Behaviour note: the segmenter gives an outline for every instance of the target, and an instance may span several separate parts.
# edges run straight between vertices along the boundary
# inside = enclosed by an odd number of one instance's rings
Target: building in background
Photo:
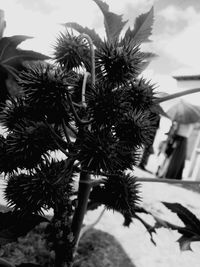
[[[186,164],[185,168],[184,173],[185,178],[193,180],[200,180],[200,123],[195,123],[197,124],[194,124],[193,130],[188,139],[187,153]],[[200,88],[200,74],[195,74],[191,75],[185,75],[173,76],[174,80],[175,78],[177,82],[177,87],[182,91],[189,89],[198,88]],[[192,95],[185,96],[185,99],[189,100],[195,104],[198,104],[200,107],[200,98],[199,93],[194,93],[196,94]],[[192,99],[199,99],[199,101],[192,101]]]
[[[183,173],[183,179],[200,180],[200,122],[193,124],[193,129],[190,134],[188,138],[187,147],[187,152],[185,166]],[[171,126],[171,121],[166,118],[161,118],[160,128],[157,132],[157,134],[155,138],[154,145],[155,154],[150,157],[147,167],[148,170],[155,173],[158,167],[158,160],[157,155],[158,149],[160,142],[167,138],[166,132],[167,133]],[[182,91],[195,88],[200,88],[200,75],[197,74],[193,75],[177,75],[172,78],[176,79],[178,91]],[[200,93],[193,94],[182,97],[185,101],[188,101],[193,104],[200,106]],[[176,100],[172,100],[174,104]],[[190,127],[188,124],[188,128]],[[186,128],[187,130],[187,125]]]

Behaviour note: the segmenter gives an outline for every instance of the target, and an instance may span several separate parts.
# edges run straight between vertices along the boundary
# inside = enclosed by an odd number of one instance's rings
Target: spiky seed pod
[[[81,137],[79,146],[78,147],[79,151],[78,155],[78,159],[85,170],[86,169],[96,172],[97,173],[101,170],[108,170],[112,169],[112,163],[109,157],[110,152],[111,154],[112,147],[114,140],[111,135],[109,135],[103,132],[101,133],[95,133],[85,132],[83,136]]]
[[[140,111],[134,110],[136,111],[131,111],[124,115],[118,123],[116,124],[115,129],[117,135],[121,141],[124,141],[131,144],[133,147],[138,148],[142,146],[140,145],[147,145],[151,142],[152,136],[155,132],[155,122],[150,112],[139,110]]]
[[[97,84],[97,86],[92,90],[86,94],[87,102],[88,113],[91,118],[94,119],[94,123],[98,125],[99,126],[110,126],[116,123],[116,122],[124,113],[128,112],[126,103],[123,101],[124,97],[123,96],[124,92],[121,90],[116,90],[112,91],[106,86],[102,86],[102,84]]]
[[[72,33],[70,33],[67,31],[64,33],[60,33],[60,34],[57,39],[57,41],[55,47],[54,46],[55,51],[54,53],[56,62],[60,64],[67,71],[75,69],[79,69],[80,67],[84,67],[90,72],[91,68],[90,59],[90,52],[89,47],[86,41],[79,39],[81,38],[76,36]]]
[[[55,208],[55,203],[64,202],[65,194],[69,197],[71,193],[72,189],[71,182],[72,184],[72,175],[71,170],[66,170],[65,163],[64,161],[58,162],[53,161],[45,164],[36,169],[36,172],[29,175],[27,174],[20,174],[18,175],[14,174],[9,177],[4,193],[5,198],[8,202],[9,205],[15,209],[19,209],[25,213],[39,213],[44,209]],[[65,183],[61,184],[59,181],[64,179]]]
[[[133,169],[133,167],[137,165],[139,161],[140,157],[140,156],[135,148],[130,145],[130,141],[129,143],[118,141],[114,144],[114,146],[113,150],[110,156],[111,159],[113,159],[113,169],[116,170],[124,171],[128,169]]]
[[[92,192],[91,193],[90,197],[92,201],[101,203],[105,205],[108,209],[112,209],[119,212],[123,214],[123,215],[128,214],[132,217],[134,215],[135,209],[140,199],[139,192],[139,185],[136,181],[135,177],[134,177],[129,174],[120,173],[115,175],[111,176],[107,179],[105,181],[103,185],[98,187],[94,187]]]
[[[104,42],[100,49],[96,50],[96,65],[97,79],[99,79],[113,88],[116,86],[126,85],[129,81],[135,79],[139,75],[141,70],[140,67],[142,63],[143,59],[139,46],[134,44],[134,43],[130,41],[128,42],[122,42],[119,47],[119,43],[114,43]]]
[[[49,182],[40,178],[39,176],[33,175],[19,174],[21,175],[12,175],[9,179],[4,194],[9,206],[17,210],[18,209],[25,213],[32,212],[37,213],[41,213],[43,208],[50,208],[54,201],[53,199],[55,195],[55,191]]]
[[[128,87],[121,89],[124,90],[125,101],[126,101],[131,104],[132,107],[145,110],[148,110],[154,105],[155,95],[154,91],[155,89],[154,85],[150,84],[150,81],[146,81],[145,79],[141,78],[141,79],[134,81],[131,82]]]
[[[0,122],[2,126],[11,131],[17,126],[15,125],[24,124],[25,119],[26,120],[40,120],[41,118],[42,117],[37,117],[38,114],[36,113],[30,108],[26,106],[22,98],[18,98],[14,99],[13,98],[9,98],[9,99],[3,106],[2,110],[0,114]]]
[[[77,158],[80,162],[83,168],[94,172],[98,174],[102,170],[106,172],[108,171],[112,172],[116,170],[116,169],[120,170],[124,170],[128,168],[132,168],[136,163],[138,157],[134,151],[134,148],[122,142],[119,142],[113,134],[104,128],[100,131],[95,132],[91,133],[89,132],[82,134],[79,145],[77,146],[78,154]]]
[[[12,170],[16,170],[17,167],[14,161],[14,159],[9,157],[7,153],[7,145],[6,138],[4,138],[1,134],[0,137],[0,173],[8,173],[14,171]]]
[[[15,128],[13,132],[9,133],[6,140],[6,153],[8,158],[12,159],[11,161],[15,163],[14,166],[21,168],[25,168],[29,169],[34,167],[42,161],[42,156],[48,156],[48,151],[57,149],[57,145],[56,145],[51,133],[45,124],[41,122],[35,123],[37,122],[24,122],[24,125],[19,125]]]
[[[30,108],[37,114],[37,117],[42,117],[47,119],[49,123],[57,123],[63,119],[68,120],[70,119],[69,112],[69,107],[66,101],[66,92],[68,85],[72,83],[74,77],[74,73],[62,73],[60,69],[55,69],[51,65],[47,64],[38,63],[33,65],[28,66],[26,70],[21,73],[19,78],[18,83],[23,90],[25,97],[25,104]]]

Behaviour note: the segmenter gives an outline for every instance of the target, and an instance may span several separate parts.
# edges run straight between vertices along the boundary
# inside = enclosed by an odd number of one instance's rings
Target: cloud
[[[162,17],[169,22],[173,22],[176,23],[180,21],[181,20],[187,21],[189,23],[192,21],[194,21],[198,15],[196,11],[193,6],[190,6],[184,9],[171,5],[170,5],[164,9],[160,11],[159,11],[157,15]]]
[[[4,35],[9,36],[19,34],[21,34],[35,37],[34,39],[24,42],[21,47],[38,51],[49,54],[52,50],[52,46],[55,42],[57,35],[58,37],[59,32],[64,30],[64,27],[59,24],[63,23],[73,21],[80,23],[81,25],[91,27],[97,12],[97,7],[92,1],[68,0],[48,0],[49,5],[55,8],[49,13],[44,13],[41,9],[37,8],[33,8],[32,9],[30,5],[28,10],[23,4],[19,4],[19,0],[0,0],[0,6],[5,12],[5,17],[7,25]],[[25,0],[29,2],[33,2],[30,0]],[[44,3],[46,1],[40,1]],[[102,26],[103,28],[103,21]]]
[[[191,6],[186,8],[182,10],[179,8],[171,5],[166,8],[158,12],[158,17],[166,20],[162,31],[157,31],[153,36],[153,47],[158,55],[162,56],[169,59],[169,61],[174,61],[174,65],[178,66],[178,68],[199,69],[200,73],[199,61],[200,63],[200,41],[199,37],[200,21],[200,14]]]
[[[50,2],[52,1],[42,0],[33,0],[35,1],[29,0],[17,0],[17,4],[18,3],[24,7],[25,9],[32,10],[39,10],[44,13],[48,13],[48,14],[54,10],[54,5]]]
[[[199,37],[200,29],[200,15],[199,17],[199,21],[196,22],[189,26],[183,31],[175,36],[171,40],[169,39],[164,48],[165,52],[169,54],[168,55],[173,57],[186,67],[197,68],[200,70],[199,63],[200,65],[200,41]]]

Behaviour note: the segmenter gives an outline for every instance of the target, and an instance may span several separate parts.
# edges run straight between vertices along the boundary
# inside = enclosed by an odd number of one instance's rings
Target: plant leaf
[[[192,240],[191,240],[186,237],[182,236],[176,241],[180,243],[179,244],[181,251],[183,251],[192,250],[190,245],[191,245]]]
[[[191,250],[191,242],[200,241],[200,220],[191,212],[186,208],[180,204],[178,203],[171,203],[163,202],[163,204],[173,212],[176,213],[185,225],[185,227],[176,226],[172,225],[172,229],[177,230],[182,236],[176,241],[180,243],[179,244],[180,248],[182,251]],[[171,228],[170,224],[167,226]]]
[[[15,35],[17,36],[5,37],[1,38],[0,41],[0,67],[5,71],[15,77],[20,69],[23,67],[23,62],[25,61],[29,61],[44,60],[49,59],[49,57],[40,53],[29,50],[24,50],[16,48],[19,44],[27,39],[31,38],[31,37],[20,35]]]
[[[12,45],[16,45],[14,46],[16,47],[24,41],[28,40],[26,39],[31,39],[34,37],[23,35],[16,35],[12,36],[11,39],[10,37],[6,37],[3,39],[7,38],[10,38],[10,41],[14,44]]]
[[[135,29],[131,30],[130,27],[128,29],[125,34],[125,35],[124,39],[128,39],[133,41],[137,43],[147,42],[151,41],[148,39],[152,32],[152,28],[154,20],[154,12],[153,7],[152,7],[149,12],[142,14],[137,17],[135,21],[134,28]]]
[[[108,4],[100,0],[93,0],[98,6],[101,10],[104,16],[104,22],[107,38],[109,42],[113,42],[117,40],[118,40],[120,33],[127,21],[122,21],[122,15],[118,15],[114,13],[109,11],[109,7]]]
[[[149,233],[151,242],[156,246],[156,244],[153,237],[153,233],[156,233],[155,227],[153,226],[152,226],[144,220],[139,216],[136,214],[134,214],[133,218],[134,218],[140,221],[146,229],[148,232]]]
[[[87,27],[83,27],[79,24],[75,22],[69,22],[62,25],[66,26],[64,27],[68,27],[72,28],[77,31],[81,34],[83,33],[89,35],[91,38],[95,46],[98,47],[103,43],[100,37],[96,32],[94,29],[90,29]]]
[[[25,235],[37,225],[42,222],[49,222],[46,218],[39,215],[30,214],[22,216],[20,212],[18,211],[10,211],[5,213],[1,212],[0,213],[0,246],[4,245],[11,242],[16,241],[18,237]]]
[[[188,228],[196,232],[200,235],[200,220],[191,212],[186,208],[180,204],[178,203],[174,203],[162,202],[165,206],[173,212],[177,214],[177,215],[185,225]]]

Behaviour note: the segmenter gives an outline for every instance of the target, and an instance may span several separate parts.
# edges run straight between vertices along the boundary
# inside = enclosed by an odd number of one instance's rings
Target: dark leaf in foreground
[[[172,229],[177,230],[182,235],[177,241],[179,242],[180,248],[180,249],[184,251],[187,250],[191,250],[191,242],[200,241],[200,220],[190,211],[179,203],[171,203],[163,202],[164,205],[173,212],[177,214],[177,215],[181,220],[184,223],[185,227],[176,226],[172,225]]]
[[[5,213],[0,212],[0,246],[2,246],[8,243],[16,241],[18,237],[26,235],[29,231],[33,229],[34,227],[42,222],[48,222],[48,220],[44,217],[37,215],[30,214],[25,216],[22,216],[20,212],[14,212],[10,211]]]
[[[18,49],[17,47],[19,44],[27,39],[30,39],[31,37],[20,35],[15,35],[17,36],[5,37],[1,38],[0,41],[0,52],[1,50],[0,59],[0,64],[1,68],[5,70],[10,74],[15,76],[22,67],[24,65],[22,65],[24,61],[29,61],[44,60],[49,59],[49,57],[37,52],[26,50]]]

